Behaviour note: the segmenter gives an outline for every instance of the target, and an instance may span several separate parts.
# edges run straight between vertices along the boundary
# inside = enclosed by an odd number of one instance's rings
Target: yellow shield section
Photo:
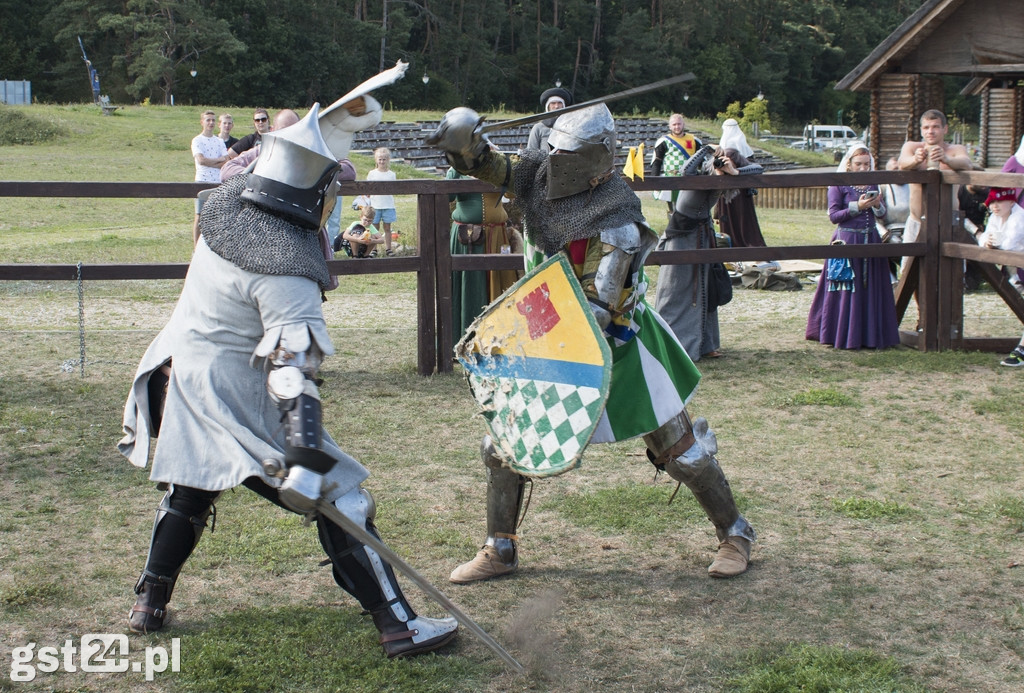
[[[602,416],[609,389],[611,374],[611,351],[592,313],[567,258],[560,252],[539,265],[488,307],[455,348],[455,356],[465,368],[470,387],[489,428],[498,453],[513,470],[525,475],[537,477],[554,476],[579,466],[582,454]]]

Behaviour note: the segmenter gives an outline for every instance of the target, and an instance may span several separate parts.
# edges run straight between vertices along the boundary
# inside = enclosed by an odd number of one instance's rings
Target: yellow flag
[[[642,143],[637,147],[633,167],[634,175],[638,176],[642,180],[644,180],[644,144]]]
[[[623,175],[631,180],[634,180],[634,161],[636,153],[636,147],[630,147],[623,169]]]

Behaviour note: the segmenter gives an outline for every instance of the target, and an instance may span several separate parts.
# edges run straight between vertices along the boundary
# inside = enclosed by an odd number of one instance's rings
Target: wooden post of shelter
[[[951,349],[962,343],[963,321],[962,299],[963,293],[963,262],[955,258],[946,257],[936,252],[938,271],[935,287],[937,314],[936,342],[938,350],[943,351]],[[952,196],[953,185],[929,184],[930,192],[937,197],[938,215],[938,224],[933,226],[931,232],[935,234],[937,244],[936,251],[944,244],[952,241],[954,224],[953,213],[954,204]]]

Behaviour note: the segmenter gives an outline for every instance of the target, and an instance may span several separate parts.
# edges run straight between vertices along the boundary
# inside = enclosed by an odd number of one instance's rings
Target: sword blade
[[[318,512],[337,524],[361,542],[375,551],[386,561],[401,572],[412,582],[446,610],[510,666],[520,673],[525,671],[524,667],[492,637],[447,597],[393,551],[371,534],[342,513],[335,505],[320,498],[316,507]]]
[[[686,73],[674,77],[630,89],[563,108],[553,112],[546,112],[499,122],[479,127],[478,133],[482,134],[518,126],[530,124],[602,103],[608,103],[635,96],[666,87],[695,79],[695,75],[691,73]]]

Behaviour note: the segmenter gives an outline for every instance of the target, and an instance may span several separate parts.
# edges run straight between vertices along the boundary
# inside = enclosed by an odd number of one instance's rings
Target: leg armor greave
[[[161,628],[176,580],[186,560],[191,554],[203,533],[211,514],[215,515],[213,503],[219,493],[187,487],[173,486],[165,494],[158,508],[154,522],[149,553],[144,570],[140,576],[134,590],[138,596],[129,616],[129,628],[136,632],[151,632]]]
[[[717,441],[714,432],[709,429],[706,419],[700,417],[690,426],[688,415],[684,412],[645,438],[656,464],[662,464],[669,476],[687,486],[714,525],[719,540],[724,541],[729,537],[739,537],[752,542],[756,540],[756,534],[753,528],[738,511],[728,481],[714,456],[717,452]]]
[[[418,617],[406,599],[397,581],[393,568],[372,549],[361,543],[337,525],[320,516],[317,523],[320,541],[332,562],[334,579],[345,591],[352,595],[371,616],[381,635],[381,641],[389,657],[409,656],[431,650],[442,645],[453,637],[458,623],[453,619],[437,619]],[[333,501],[339,511],[379,539],[373,520],[375,513],[375,504],[369,492],[359,487]]]
[[[518,567],[517,529],[523,504],[525,481],[524,477],[503,465],[501,458],[497,455],[490,436],[485,436],[481,444],[481,456],[485,466],[487,478],[486,510],[487,514],[487,537],[483,546],[473,559],[456,567],[449,577],[450,581],[461,584],[488,579],[515,571]]]
[[[517,560],[517,530],[519,518],[523,503],[525,480],[523,476],[504,466],[501,459],[497,455],[490,436],[485,436],[481,444],[481,456],[485,465],[487,477],[487,537],[485,544],[493,547],[503,562],[511,564]]]

